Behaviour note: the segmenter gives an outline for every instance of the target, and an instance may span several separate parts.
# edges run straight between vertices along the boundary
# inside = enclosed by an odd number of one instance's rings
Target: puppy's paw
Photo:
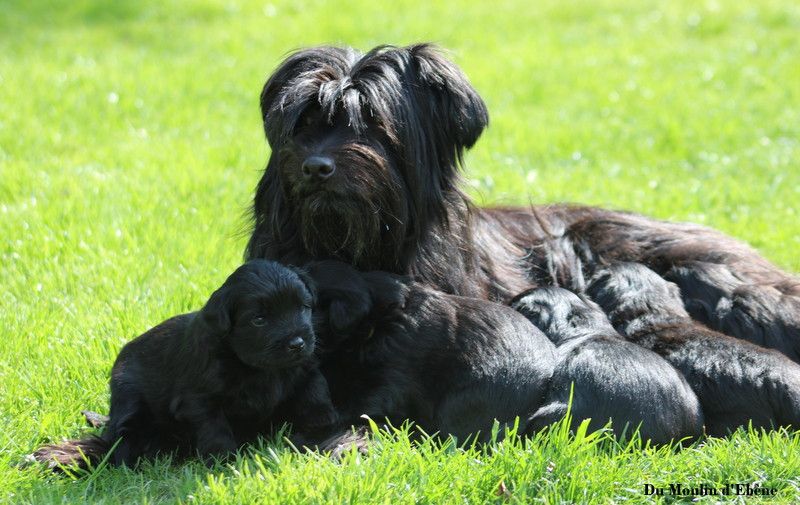
[[[347,454],[354,450],[362,455],[367,455],[369,447],[369,431],[367,427],[361,427],[349,430],[329,438],[320,445],[320,451],[329,455],[329,457],[335,460],[340,460]]]
[[[85,418],[88,425],[94,428],[102,428],[107,424],[109,420],[109,416],[105,415],[95,412],[87,410],[82,410],[81,413]]]

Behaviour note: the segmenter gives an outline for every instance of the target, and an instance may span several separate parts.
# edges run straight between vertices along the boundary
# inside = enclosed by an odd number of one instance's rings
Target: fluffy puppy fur
[[[697,395],[703,408],[707,434],[721,437],[751,421],[754,427],[800,426],[800,367],[782,354],[708,329],[692,321],[682,303],[678,286],[666,281],[643,265],[628,263],[618,263],[598,272],[588,286],[588,293],[609,315],[612,323],[628,340],[658,353],[682,372]]]
[[[637,427],[643,439],[657,444],[702,435],[703,416],[697,398],[683,377],[674,368],[655,353],[624,340],[614,329],[597,305],[565,289],[551,287],[531,290],[515,298],[511,305],[545,333],[557,347],[558,362],[543,406],[530,418],[528,430],[535,431],[564,417],[567,412],[571,388],[574,383],[571,411],[574,429],[585,419],[591,419],[590,428],[598,429],[612,419],[612,428],[619,437]]]
[[[317,329],[325,343],[334,342],[323,361],[322,370],[331,387],[332,398],[346,426],[361,423],[360,416],[365,414],[379,422],[385,419],[397,424],[409,418],[426,432],[454,436],[462,441],[474,435],[478,441],[488,439],[494,420],[510,424],[517,416],[525,418],[540,407],[554,364],[554,345],[523,317],[508,307],[476,299],[448,295],[398,276],[382,272],[361,273],[342,263],[326,261],[308,267],[320,293],[320,309],[325,324]],[[355,321],[351,314],[362,314]]]
[[[800,311],[800,298],[794,295],[791,286],[771,286],[767,284],[754,284],[745,277],[721,264],[702,262],[691,262],[670,269],[663,277],[679,286],[685,307],[692,318],[729,335],[751,342],[760,346],[776,349],[796,362],[800,362],[800,338],[786,338],[797,333],[796,318]]]
[[[413,277],[444,292],[504,302],[531,286],[554,285],[578,290],[584,286],[583,272],[616,260],[645,263],[662,276],[676,266],[689,275],[703,275],[697,269],[710,264],[735,278],[739,289],[728,312],[711,315],[706,320],[713,328],[734,335],[765,334],[764,343],[797,359],[800,348],[800,280],[775,267],[746,245],[713,230],[696,225],[664,222],[633,214],[589,207],[552,205],[523,208],[476,208],[464,193],[460,170],[464,152],[476,142],[489,121],[486,105],[459,68],[432,45],[421,44],[404,47],[380,46],[364,54],[349,48],[320,47],[301,50],[289,56],[267,80],[260,97],[264,127],[271,150],[267,168],[257,186],[253,205],[254,227],[246,252],[247,258],[267,258],[298,265],[313,259],[337,258],[365,270],[384,270]],[[712,289],[693,292],[699,302],[717,308],[723,281],[715,277],[706,277]]]
[[[239,267],[211,297],[200,311],[171,318],[125,345],[119,354],[111,372],[111,403],[109,419],[101,436],[42,448],[33,455],[38,460],[65,464],[97,461],[116,443],[109,462],[114,465],[134,465],[138,459],[170,451],[184,457],[194,452],[202,457],[225,456],[256,436],[269,431],[273,423],[291,418],[302,419],[304,428],[326,426],[334,423],[337,416],[331,403],[326,381],[317,368],[314,355],[315,339],[312,323],[313,289],[303,273],[266,260],[253,260]]]

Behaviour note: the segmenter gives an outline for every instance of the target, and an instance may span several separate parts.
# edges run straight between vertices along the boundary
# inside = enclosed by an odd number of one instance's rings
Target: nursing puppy
[[[396,424],[408,419],[427,432],[453,436],[462,441],[473,436],[480,441],[488,440],[494,421],[513,423],[516,417],[526,418],[540,407],[555,361],[553,344],[522,316],[506,306],[476,299],[449,295],[399,276],[382,272],[361,273],[341,262],[326,261],[310,265],[308,269],[318,288],[320,317],[319,335],[331,352],[323,360],[322,369],[329,382],[334,403],[346,426],[362,423],[360,417],[363,413],[380,422],[386,419]]]
[[[587,293],[606,311],[615,327],[632,342],[655,351],[680,370],[698,396],[704,412],[707,434],[720,437],[750,422],[757,428],[784,426],[800,427],[800,366],[782,354],[708,329],[692,321],[684,306],[677,286],[665,280],[643,265],[630,263],[618,263],[598,272],[590,282]]]
[[[114,465],[134,465],[140,457],[152,457],[161,452],[173,452],[183,457],[195,452],[204,458],[229,454],[258,434],[267,432],[274,423],[290,418],[304,420],[303,429],[332,424],[336,418],[325,380],[317,369],[314,356],[315,341],[311,313],[314,298],[312,289],[299,272],[266,260],[253,260],[239,267],[211,297],[201,311],[173,317],[133,340],[123,347],[112,369],[110,418],[101,436],[42,448],[33,455],[36,459],[50,463],[77,464],[100,460],[116,442],[110,461]]]
[[[697,398],[681,375],[669,364],[653,352],[626,341],[615,331],[599,307],[571,292],[560,288],[549,287],[530,290],[513,299],[511,306],[524,315],[547,335],[557,347],[558,362],[543,406],[529,420],[528,431],[535,431],[564,417],[567,412],[571,388],[574,383],[571,411],[574,429],[585,419],[591,419],[591,428],[596,429],[603,426],[611,419],[614,432],[619,436],[637,427],[642,438],[659,444],[702,434],[703,418]]]

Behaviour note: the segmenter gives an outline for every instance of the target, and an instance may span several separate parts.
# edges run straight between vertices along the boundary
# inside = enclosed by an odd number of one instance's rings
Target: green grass
[[[449,48],[488,103],[493,123],[467,159],[472,194],[482,203],[573,201],[630,209],[668,219],[690,220],[717,227],[754,245],[769,258],[789,270],[800,271],[800,63],[800,7],[794,1],[735,1],[461,2],[304,2],[120,1],[114,2],[0,1],[0,363],[0,501],[37,503],[278,502],[458,503],[491,501],[644,502],[643,484],[757,482],[780,489],[772,503],[800,500],[800,435],[745,433],[675,451],[620,447],[602,437],[569,437],[559,431],[530,443],[505,442],[485,452],[425,444],[414,450],[403,435],[384,437],[370,457],[351,456],[341,463],[295,454],[280,446],[265,446],[232,465],[209,470],[197,465],[171,466],[162,461],[136,472],[112,468],[81,479],[58,478],[14,465],[39,443],[82,434],[80,408],[107,409],[107,374],[117,351],[127,340],[170,315],[197,308],[240,260],[246,238],[245,210],[268,153],[259,122],[258,96],[262,83],[287,50],[320,43],[344,43],[360,47],[430,40]],[[495,495],[501,481],[509,494]]]

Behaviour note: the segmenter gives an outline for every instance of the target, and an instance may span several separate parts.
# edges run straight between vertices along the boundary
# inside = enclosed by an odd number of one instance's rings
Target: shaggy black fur
[[[598,272],[588,287],[588,293],[609,315],[616,328],[631,341],[657,352],[683,373],[700,400],[704,412],[707,434],[721,437],[751,421],[754,427],[800,426],[800,366],[782,354],[713,331],[693,322],[683,306],[678,286],[666,281],[643,265],[628,263],[618,263]]]
[[[703,417],[697,397],[680,373],[656,353],[624,340],[615,330],[596,304],[562,288],[548,287],[531,290],[513,299],[511,306],[524,315],[550,338],[557,347],[558,362],[543,406],[529,420],[529,430],[534,431],[563,418],[567,412],[572,384],[572,424],[575,429],[584,419],[591,419],[590,429],[602,428],[610,419],[615,433],[620,436],[637,427],[642,438],[657,444],[702,435]]]
[[[320,338],[331,346],[322,363],[322,370],[329,383],[334,403],[346,427],[364,422],[359,418],[363,413],[380,423],[385,419],[395,423],[410,419],[426,432],[453,435],[462,441],[473,436],[482,441],[488,439],[495,418],[503,425],[514,421],[516,417],[527,418],[540,407],[555,361],[553,344],[522,316],[505,306],[481,300],[448,295],[398,276],[382,272],[360,273],[343,263],[326,261],[308,267],[320,293],[320,310],[324,313],[325,327],[318,327]],[[355,320],[351,314],[362,314]]]
[[[552,285],[581,289],[585,270],[609,261],[643,262],[662,276],[671,271],[691,283],[699,276],[712,288],[688,291],[692,303],[711,312],[691,311],[714,328],[736,336],[758,335],[761,342],[800,360],[800,281],[779,270],[742,243],[702,226],[662,222],[629,213],[562,205],[527,208],[475,208],[461,190],[459,171],[464,150],[472,146],[488,123],[486,106],[461,71],[432,46],[423,44],[406,47],[378,47],[363,55],[349,48],[321,47],[299,51],[284,61],[266,83],[260,99],[264,125],[272,153],[256,191],[254,203],[255,227],[247,248],[247,258],[269,258],[299,265],[311,259],[338,258],[366,270],[379,269],[413,276],[448,293],[506,301],[531,286]],[[715,276],[702,276],[707,264],[736,280],[731,287]]]
[[[302,273],[265,260],[254,260],[239,267],[211,297],[201,311],[174,317],[146,332],[123,347],[112,369],[110,418],[101,436],[44,447],[33,454],[37,460],[64,464],[94,462],[103,457],[114,443],[119,442],[110,457],[110,464],[134,465],[138,459],[164,452],[175,452],[180,457],[196,452],[203,457],[227,455],[257,435],[268,432],[272,425],[288,419],[302,419],[305,427],[323,427],[335,423],[337,415],[331,403],[326,381],[317,369],[314,355],[315,339],[311,316],[314,292]]]

